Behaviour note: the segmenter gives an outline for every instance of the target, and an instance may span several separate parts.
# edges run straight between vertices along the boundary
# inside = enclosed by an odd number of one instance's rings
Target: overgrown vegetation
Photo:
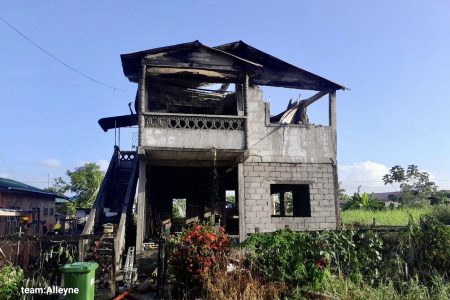
[[[0,300],[12,299],[16,299],[19,295],[20,288],[22,284],[24,276],[23,270],[19,267],[14,266],[9,263],[7,263],[0,267]]]
[[[174,286],[195,287],[196,293],[184,293],[186,300],[193,296],[205,299],[306,299],[311,297],[311,293],[317,292],[342,299],[447,299],[450,291],[450,228],[440,222],[432,212],[415,221],[411,218],[406,231],[377,234],[373,232],[349,230],[314,232],[294,232],[288,229],[270,233],[253,234],[240,248],[230,249],[227,242],[215,251],[204,251],[211,242],[218,239],[211,227],[206,226],[200,227],[204,234],[194,229],[186,230],[176,245],[171,257]],[[227,237],[221,230],[219,234],[225,242]]]
[[[44,287],[54,285],[60,285],[61,275],[59,268],[65,264],[74,262],[77,256],[77,246],[63,241],[49,241],[45,242],[39,242],[39,247],[41,251],[29,261],[31,262],[26,271],[23,271],[20,267],[14,266],[10,263],[5,261],[0,261],[0,300],[7,299],[20,299],[24,300],[33,299],[33,295],[19,295],[21,287],[27,288],[34,287]]]

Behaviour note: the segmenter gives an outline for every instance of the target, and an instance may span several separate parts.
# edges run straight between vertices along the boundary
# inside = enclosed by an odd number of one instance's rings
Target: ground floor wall
[[[263,162],[247,161],[230,168],[217,168],[217,175],[218,180],[217,190],[222,197],[212,197],[215,186],[212,173],[213,168],[162,167],[146,166],[145,161],[141,164],[138,193],[137,218],[137,250],[141,250],[143,242],[149,240],[155,234],[152,225],[171,217],[173,198],[186,198],[186,217],[190,218],[195,215],[201,216],[206,209],[213,208],[219,212],[218,206],[224,208],[225,200],[225,191],[230,189],[236,191],[238,211],[239,237],[242,242],[251,234],[257,232],[270,232],[288,227],[294,231],[336,229],[339,225],[339,210],[337,204],[337,172],[336,165],[331,162],[310,163]],[[290,214],[282,214],[276,212],[280,210],[281,202],[275,203],[273,195],[285,195],[286,188],[291,190],[290,194],[291,200]],[[190,201],[194,204],[204,204],[202,209],[188,206]],[[206,205],[211,198],[215,198],[216,206]],[[223,222],[226,218],[221,219],[220,223],[223,227]],[[283,209],[290,205],[283,203]],[[228,208],[224,211],[228,216]]]
[[[269,232],[288,227],[293,230],[299,231],[306,230],[312,230],[335,229],[339,223],[339,214],[336,203],[337,197],[337,177],[336,166],[331,163],[286,163],[264,162],[244,162],[241,167],[240,186],[243,191],[240,208],[240,218],[242,218],[240,232],[241,240],[255,231]],[[308,188],[309,211],[301,216],[286,216],[274,215],[273,197],[271,192],[277,186],[301,185]]]

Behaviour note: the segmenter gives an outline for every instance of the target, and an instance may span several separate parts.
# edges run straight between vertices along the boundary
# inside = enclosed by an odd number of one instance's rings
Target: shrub
[[[221,267],[226,267],[220,263],[220,258],[228,252],[229,248],[229,240],[223,228],[216,230],[211,226],[205,225],[198,225],[183,231],[171,254],[170,253],[169,262],[172,274],[176,283],[177,292],[187,295],[194,296],[202,290],[204,283],[203,277],[211,270],[216,270]]]
[[[330,256],[325,247],[325,243],[321,240],[307,234],[293,232],[292,230],[286,229],[270,233],[252,235],[243,245],[243,247],[250,250],[258,271],[269,281],[284,282],[292,286],[296,284],[318,286],[325,280],[329,273]]]
[[[349,230],[343,231],[327,231],[320,233],[318,238],[327,244],[326,248],[331,258],[331,266],[333,271],[339,274],[347,275],[357,281],[362,280],[361,276],[368,280],[378,279],[380,263],[382,260],[382,252],[383,243],[377,234],[370,232],[365,232]]]
[[[379,274],[379,267],[381,260],[382,241],[376,234],[350,231],[303,232],[299,233],[286,229],[272,233],[254,234],[242,246],[250,250],[258,269],[267,280],[284,282],[292,287],[296,285],[307,286],[318,289],[329,276],[331,271],[351,277],[355,281],[366,279],[372,280],[377,278]]]
[[[450,225],[450,204],[444,204],[442,205],[435,205],[432,210],[431,215],[432,216],[442,223],[446,225]]]
[[[16,299],[20,290],[24,276],[23,271],[20,267],[16,267],[10,264],[5,264],[0,269],[0,299]]]
[[[412,229],[414,233],[412,236],[412,245],[416,253],[414,262],[415,266],[423,272],[428,272],[436,271],[440,274],[450,277],[450,228],[445,225],[432,216],[425,216],[420,219],[420,224]]]
[[[418,275],[423,282],[430,281],[430,275],[437,274],[446,278],[450,278],[450,227],[443,224],[431,215],[421,217],[419,222],[415,222],[411,221],[407,228],[406,232],[383,234],[382,236],[386,244],[383,250],[384,259],[383,260],[385,277],[393,278],[396,277],[399,281],[408,275]]]

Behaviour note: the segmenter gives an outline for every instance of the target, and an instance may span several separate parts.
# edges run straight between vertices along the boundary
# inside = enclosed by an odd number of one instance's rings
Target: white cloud
[[[361,186],[361,192],[383,192],[396,191],[399,189],[398,185],[383,185],[382,177],[389,172],[389,168],[383,164],[370,161],[355,163],[348,165],[338,165],[339,181],[342,182],[342,186],[346,191],[347,194],[352,194],[357,191],[359,186]]]
[[[39,162],[39,164],[45,167],[54,168],[62,168],[63,166],[63,165],[59,160],[52,158],[47,158],[45,159],[41,159]]]
[[[109,161],[102,159],[101,159],[97,161],[97,163],[100,167],[101,171],[106,172],[109,165]]]

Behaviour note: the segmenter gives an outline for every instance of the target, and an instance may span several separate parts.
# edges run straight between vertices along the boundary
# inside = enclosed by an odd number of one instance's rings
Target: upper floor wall
[[[270,104],[263,102],[263,95],[261,89],[257,86],[249,85],[247,95],[247,136],[249,156],[258,161],[265,162],[305,162],[314,163],[333,162],[336,158],[336,135],[335,124],[328,126],[309,124],[294,124],[270,123]]]
[[[297,162],[328,163],[336,161],[336,134],[335,125],[327,126],[308,124],[294,124],[270,123],[270,108],[269,103],[264,103],[261,89],[255,85],[248,85],[244,98],[246,110],[240,115],[215,115],[144,112],[141,130],[141,146],[145,148],[158,148],[179,150],[188,149],[208,149],[215,148],[225,150],[245,150],[252,159],[264,162]],[[330,121],[335,123],[333,115],[334,110],[330,112]],[[330,96],[330,103],[334,101]]]
[[[245,117],[216,115],[197,115],[187,114],[157,113],[149,112],[144,114],[144,126],[141,130],[141,146],[152,148],[171,148],[179,150],[186,149],[211,149],[213,148],[227,150],[245,150]]]

